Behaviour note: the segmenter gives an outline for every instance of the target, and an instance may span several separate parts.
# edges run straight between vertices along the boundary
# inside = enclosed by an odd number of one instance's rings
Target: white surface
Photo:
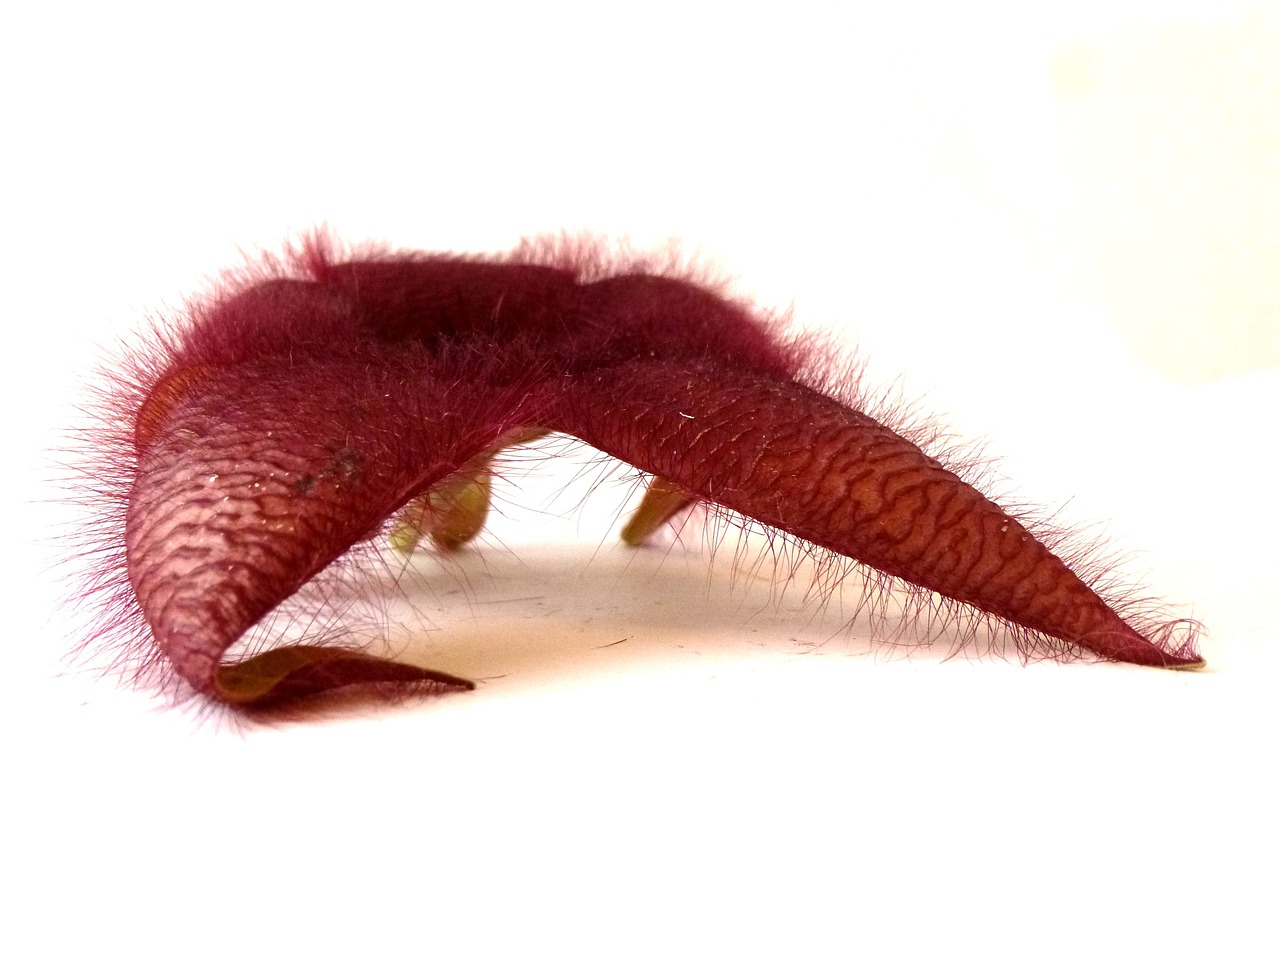
[[[24,956],[123,955],[713,955],[1274,956],[1276,704],[1274,434],[1280,371],[1196,379],[1149,360],[1186,330],[1130,332],[1088,277],[1089,231],[1066,227],[1080,184],[1046,78],[1063,46],[1210,22],[1193,4],[1160,14],[1110,4],[1039,22],[996,9],[853,16],[813,7],[738,20],[676,8],[437,12],[178,13],[130,7],[11,17],[5,33],[11,167],[6,192],[8,497],[12,518],[5,741],[3,936]],[[440,628],[414,642],[485,681],[476,693],[263,729],[154,706],[141,695],[85,674],[55,675],[68,630],[46,562],[59,512],[38,465],[92,352],[238,257],[323,220],[341,236],[419,248],[502,249],[527,232],[584,227],[654,243],[676,235],[743,277],[740,288],[864,348],[876,383],[904,375],[903,390],[968,433],[989,437],[1017,496],[1098,520],[1121,547],[1138,548],[1156,593],[1188,603],[1209,628],[1209,671],[1195,676],[1111,666],[945,659],[946,641],[908,656],[841,628],[843,596],[820,618],[792,592],[772,605],[768,579],[730,575],[728,551],[622,554],[611,545],[625,487],[600,484],[587,515],[573,519],[574,491],[551,506],[559,524],[514,508],[458,577],[429,573],[420,612]],[[536,511],[573,470],[525,477],[509,498]],[[1275,339],[1275,317],[1255,316],[1258,344]]]

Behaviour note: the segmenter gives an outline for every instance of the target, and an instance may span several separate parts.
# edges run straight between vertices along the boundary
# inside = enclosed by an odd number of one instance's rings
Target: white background
[[[1273,5],[1106,4],[1031,17],[1000,6],[781,5],[751,12],[697,5],[437,5],[65,7],[7,16],[3,29],[6,462],[10,631],[4,670],[3,934],[24,955],[595,956],[1276,955],[1275,582],[1274,418],[1280,398],[1275,223],[1280,82],[1254,42],[1280,29]],[[588,514],[571,511],[598,475],[548,504],[576,470],[547,462],[503,491],[506,516],[450,574],[423,562],[424,662],[485,679],[477,692],[262,728],[163,704],[60,660],[78,639],[51,565],[67,514],[49,480],[57,439],[100,345],[110,345],[229,265],[324,221],[341,237],[420,249],[501,250],[531,232],[587,230],[657,246],[672,237],[741,278],[736,289],[835,334],[869,360],[871,384],[892,383],[1000,455],[1016,496],[1095,521],[1148,572],[1152,592],[1187,605],[1209,628],[1204,674],[947,656],[949,641],[907,652],[870,641],[866,623],[843,624],[856,594],[834,596],[824,613],[732,566],[730,549],[710,558],[699,540],[633,555],[612,546],[628,486],[598,482]]]

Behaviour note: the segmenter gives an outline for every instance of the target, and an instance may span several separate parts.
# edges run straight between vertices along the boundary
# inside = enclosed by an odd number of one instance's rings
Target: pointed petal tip
[[[240,662],[219,666],[215,681],[216,694],[225,702],[236,707],[258,707],[298,699],[348,686],[389,684],[408,688],[416,686],[470,690],[475,688],[474,682],[447,674],[340,648],[298,645],[274,649]]]

